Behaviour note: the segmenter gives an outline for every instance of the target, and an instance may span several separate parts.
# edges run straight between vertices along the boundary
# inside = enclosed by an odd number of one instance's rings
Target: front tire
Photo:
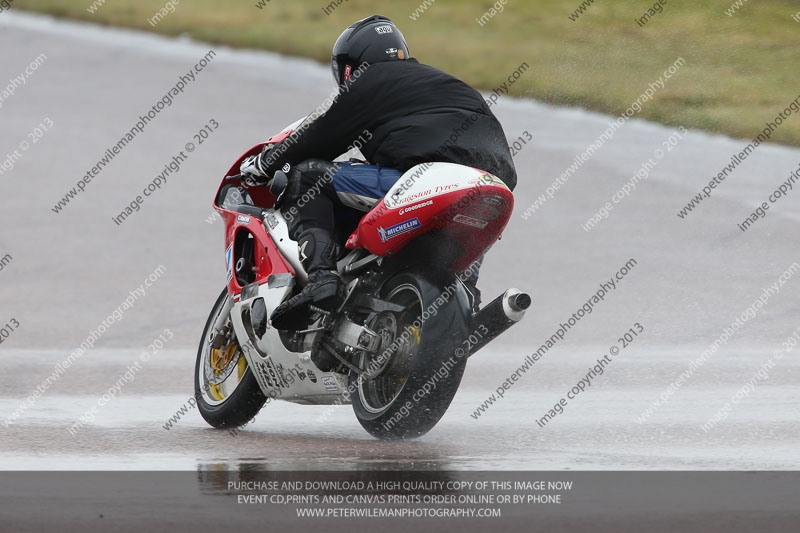
[[[381,439],[403,439],[419,437],[431,430],[445,413],[458,389],[468,356],[462,349],[462,342],[468,335],[468,301],[461,287],[452,276],[444,276],[437,282],[422,274],[404,273],[394,277],[386,283],[381,291],[382,298],[407,308],[403,313],[383,313],[372,321],[371,327],[383,337],[382,346],[377,355],[370,358],[362,355],[358,367],[371,369],[361,377],[352,370],[349,377],[353,409],[361,425],[372,435]],[[446,287],[454,287],[448,299]],[[392,354],[381,360],[380,353]],[[433,302],[440,302],[431,313]],[[387,347],[394,347],[387,353]]]
[[[227,290],[223,290],[212,309],[204,329],[198,350],[194,375],[195,398],[199,412],[210,425],[216,428],[232,428],[244,425],[256,415],[266,402],[266,397],[259,387],[239,346],[229,316],[223,328],[223,333],[217,341],[221,348],[212,347],[212,327],[219,317],[226,309],[226,303],[229,296]]]

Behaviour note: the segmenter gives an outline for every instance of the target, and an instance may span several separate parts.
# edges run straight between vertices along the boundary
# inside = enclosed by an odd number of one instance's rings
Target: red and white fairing
[[[266,141],[250,149],[231,166],[220,184],[214,205],[225,225],[225,254],[231,322],[239,345],[262,391],[278,398],[304,403],[333,403],[348,386],[346,374],[320,371],[311,360],[309,352],[299,353],[288,350],[278,331],[265,322],[266,333],[252,339],[245,322],[251,319],[254,302],[261,300],[267,313],[291,296],[295,285],[306,283],[307,275],[300,260],[297,242],[289,237],[288,222],[279,209],[274,208],[275,198],[266,186],[249,187],[238,176],[242,161],[285,139],[302,124],[301,119]],[[507,186],[499,179],[484,171],[461,165],[438,162],[419,165],[405,172],[384,198],[364,217],[346,243],[348,250],[365,249],[376,256],[392,256],[419,237],[435,231],[441,238],[442,246],[455,242],[456,257],[448,267],[453,271],[462,271],[482,255],[498,238],[508,222],[513,208],[513,197]],[[219,204],[224,187],[235,184],[246,189],[259,215],[247,215],[254,210],[235,211]],[[290,384],[283,377],[286,370],[293,368],[313,378],[295,380]],[[350,257],[360,257],[359,252],[352,251]]]
[[[464,249],[449,267],[454,271],[463,270],[482,256],[501,234],[509,220],[513,209],[513,195],[501,179],[482,170],[451,163],[436,162],[419,164],[405,172],[388,193],[364,217],[346,243],[348,249],[363,248],[378,256],[392,256],[418,236],[435,230]],[[237,236],[243,231],[252,235],[255,242],[255,270],[258,282],[264,282],[270,274],[288,273],[304,282],[307,276],[300,262],[296,242],[288,237],[288,225],[279,210],[271,210],[267,226],[255,217],[246,217],[215,204],[225,224],[226,265],[230,292],[238,297],[242,289],[232,272],[237,259],[232,253]],[[306,119],[301,119],[245,153],[230,168],[225,177],[238,174],[241,163],[246,157],[260,153],[265,147],[283,141]],[[266,187],[246,187],[256,206],[272,209],[275,199]]]

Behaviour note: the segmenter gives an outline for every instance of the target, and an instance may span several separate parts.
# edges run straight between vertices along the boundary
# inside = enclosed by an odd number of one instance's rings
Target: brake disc
[[[204,373],[210,385],[217,385],[226,380],[237,366],[241,353],[235,341],[230,340],[228,344],[222,348],[211,348],[207,364]]]
[[[410,331],[410,336],[398,336],[398,322],[395,314],[390,312],[378,313],[370,322],[369,326],[381,339],[380,347],[374,355],[368,354],[364,357],[365,362],[363,375],[369,379],[374,379],[389,370],[400,375],[405,375],[404,371],[409,369],[412,351],[414,343],[418,338],[418,332]]]

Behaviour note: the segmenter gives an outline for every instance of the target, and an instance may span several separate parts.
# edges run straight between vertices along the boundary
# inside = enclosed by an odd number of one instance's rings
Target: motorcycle
[[[447,410],[459,386],[468,358],[521,319],[532,302],[528,294],[511,288],[474,314],[471,294],[464,280],[507,225],[513,208],[513,195],[501,180],[487,172],[462,165],[441,162],[420,164],[406,172],[386,195],[363,217],[353,209],[350,217],[337,222],[338,269],[345,286],[344,301],[335,312],[316,311],[312,325],[301,324],[296,331],[276,330],[268,318],[278,305],[298,292],[307,281],[297,242],[289,238],[288,213],[275,205],[287,183],[286,175],[278,171],[270,186],[247,186],[238,170],[243,159],[271,148],[301,126],[302,119],[242,155],[227,172],[217,192],[213,206],[224,220],[227,284],[214,305],[205,326],[197,354],[194,384],[197,406],[204,419],[215,428],[234,428],[248,423],[269,401],[279,399],[300,404],[319,405],[351,404],[359,423],[373,436],[383,439],[417,438],[432,429]]]

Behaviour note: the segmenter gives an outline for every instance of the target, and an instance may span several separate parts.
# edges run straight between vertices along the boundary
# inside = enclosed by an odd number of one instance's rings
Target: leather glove
[[[268,185],[272,178],[272,173],[269,169],[269,162],[267,157],[274,146],[268,144],[261,153],[245,158],[240,165],[240,172],[243,176],[243,180],[247,185],[251,186]]]
[[[240,172],[246,185],[253,186],[265,185],[268,183],[269,179],[264,170],[262,159],[263,153],[261,154],[250,156],[243,160],[240,166]]]

